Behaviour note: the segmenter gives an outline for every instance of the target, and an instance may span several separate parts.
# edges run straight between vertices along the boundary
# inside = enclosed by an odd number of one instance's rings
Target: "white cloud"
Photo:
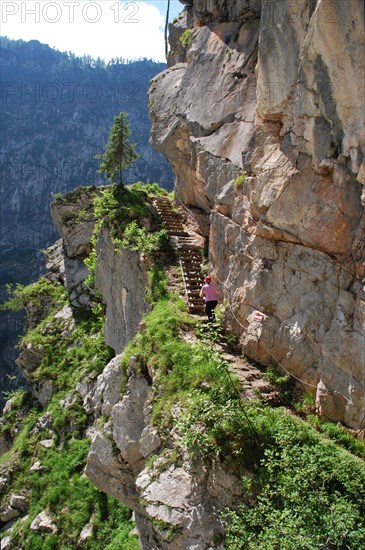
[[[164,61],[164,18],[153,2],[117,0],[1,0],[0,7],[1,35],[14,39],[37,40],[61,51],[72,51],[78,55],[87,54],[107,60],[117,56],[132,59],[143,57]]]

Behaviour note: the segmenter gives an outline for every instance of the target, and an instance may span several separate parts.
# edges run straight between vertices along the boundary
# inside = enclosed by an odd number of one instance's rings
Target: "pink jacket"
[[[207,284],[203,285],[202,289],[201,289],[204,295],[204,298],[206,302],[211,301],[217,301],[218,299],[218,290],[215,284],[209,283],[211,284]]]

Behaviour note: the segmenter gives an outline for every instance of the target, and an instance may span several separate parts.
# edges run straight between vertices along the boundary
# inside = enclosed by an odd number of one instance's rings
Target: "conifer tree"
[[[114,122],[111,128],[108,142],[104,152],[102,155],[97,155],[97,158],[101,158],[102,162],[97,173],[105,173],[106,177],[112,182],[116,175],[119,174],[118,178],[118,182],[122,187],[123,181],[122,171],[129,168],[133,161],[137,159],[140,155],[135,150],[136,143],[131,143],[128,139],[131,132],[127,119],[127,115],[125,112],[121,112],[120,114],[114,117]]]

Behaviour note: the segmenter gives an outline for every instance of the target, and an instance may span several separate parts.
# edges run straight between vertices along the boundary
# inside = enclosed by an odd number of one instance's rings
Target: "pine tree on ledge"
[[[133,161],[139,158],[140,156],[135,150],[136,144],[128,141],[131,131],[127,119],[127,115],[125,112],[121,112],[120,114],[114,117],[114,123],[110,131],[109,140],[102,155],[96,155],[96,158],[101,158],[102,162],[97,173],[101,174],[105,173],[106,177],[112,182],[115,177],[119,172],[118,184],[123,186],[123,180],[122,171],[129,168]]]

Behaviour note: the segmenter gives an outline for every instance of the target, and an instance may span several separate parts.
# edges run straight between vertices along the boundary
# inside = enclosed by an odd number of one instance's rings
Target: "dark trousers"
[[[210,322],[214,322],[215,320],[215,315],[214,310],[216,307],[218,303],[218,301],[214,300],[216,301],[207,301],[205,304],[205,312],[208,318],[209,323]]]

